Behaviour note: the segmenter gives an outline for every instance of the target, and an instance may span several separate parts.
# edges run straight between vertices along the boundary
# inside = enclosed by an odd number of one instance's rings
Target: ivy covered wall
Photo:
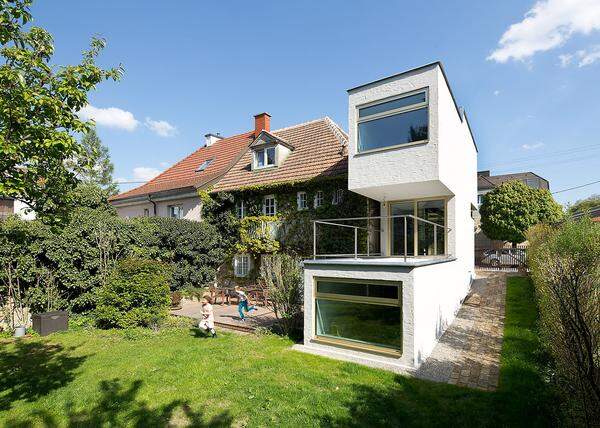
[[[203,219],[218,228],[224,240],[224,245],[229,255],[228,262],[234,254],[244,252],[255,256],[279,251],[305,257],[311,256],[313,249],[313,224],[311,220],[358,217],[365,217],[369,215],[378,215],[379,203],[347,190],[347,175],[334,177],[320,178],[307,181],[296,181],[256,186],[249,186],[230,192],[221,192],[201,191],[200,196],[203,203]],[[349,254],[354,252],[354,230],[347,228],[319,225],[317,230],[318,252],[323,253]],[[275,195],[278,210],[274,217],[263,216],[263,198],[268,195]],[[262,230],[258,227],[261,222],[279,224],[277,236],[274,243],[270,229]],[[297,192],[306,192],[307,209],[298,210],[297,199]],[[366,252],[366,231],[359,230],[359,252]],[[237,219],[236,203],[244,201],[245,219]],[[315,196],[320,190],[323,194],[323,204],[315,208]],[[334,195],[338,189],[343,191],[341,202],[333,204]],[[361,226],[365,226],[367,222],[362,222]],[[348,222],[347,224],[360,224]]]

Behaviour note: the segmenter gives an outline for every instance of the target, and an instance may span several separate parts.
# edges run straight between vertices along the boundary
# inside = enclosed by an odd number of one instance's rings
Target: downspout
[[[152,200],[151,194],[148,194],[148,201],[153,204],[153,216],[156,217],[157,215],[157,209],[156,202]]]

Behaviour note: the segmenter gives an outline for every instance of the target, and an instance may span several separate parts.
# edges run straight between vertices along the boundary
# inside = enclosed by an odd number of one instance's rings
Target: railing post
[[[356,226],[354,229],[354,258],[357,259],[358,251],[358,240],[357,242],[358,236],[358,229]]]
[[[367,225],[367,257],[371,256],[370,255],[370,232],[369,225]]]
[[[316,235],[317,237],[316,230],[316,221],[313,221],[313,260],[316,260],[316,252],[317,254],[316,247],[316,240],[317,242]]]
[[[406,263],[407,259],[407,218],[405,215],[404,220],[404,260]]]

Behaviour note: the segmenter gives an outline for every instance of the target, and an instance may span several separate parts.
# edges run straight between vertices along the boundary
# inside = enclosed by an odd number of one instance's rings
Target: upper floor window
[[[423,142],[428,139],[428,97],[426,89],[418,92],[383,102],[364,106],[358,109],[358,139],[357,152],[362,152],[392,147],[410,143]]]
[[[332,203],[333,205],[337,205],[339,204],[343,201],[343,197],[344,193],[343,189],[337,189],[334,193],[332,199]]]
[[[478,196],[477,194],[477,202],[480,207],[483,202],[483,198],[484,196],[483,194],[479,194]]]
[[[245,217],[245,204],[243,200],[236,202],[236,214],[239,219],[241,219]]]
[[[266,147],[268,148],[259,149],[254,151],[254,168],[262,168],[270,166],[274,166],[276,163],[276,151],[275,147]]]
[[[307,201],[307,197],[306,192],[298,192],[297,195],[297,209],[300,210],[305,210],[308,208]]]
[[[184,215],[182,206],[173,205],[168,207],[169,217],[181,219]]]
[[[269,195],[264,197],[263,202],[263,214],[267,216],[275,216],[277,212],[276,207],[276,199],[274,195]]]
[[[321,191],[317,191],[314,196],[314,207],[317,208],[323,205],[323,192]]]
[[[147,208],[145,208],[143,212],[143,216],[145,217],[149,217],[149,209]]]
[[[525,179],[525,184],[530,187],[533,188],[540,188],[540,180],[536,178],[527,178],[529,179]]]

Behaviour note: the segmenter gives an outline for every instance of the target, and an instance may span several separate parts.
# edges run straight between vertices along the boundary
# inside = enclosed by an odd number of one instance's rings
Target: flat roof
[[[375,257],[371,258],[341,258],[319,259],[309,259],[302,261],[306,265],[334,265],[357,266],[375,266],[398,267],[415,267],[426,266],[449,262],[456,260],[456,257],[441,257],[423,258],[407,257],[406,260],[402,257]]]

